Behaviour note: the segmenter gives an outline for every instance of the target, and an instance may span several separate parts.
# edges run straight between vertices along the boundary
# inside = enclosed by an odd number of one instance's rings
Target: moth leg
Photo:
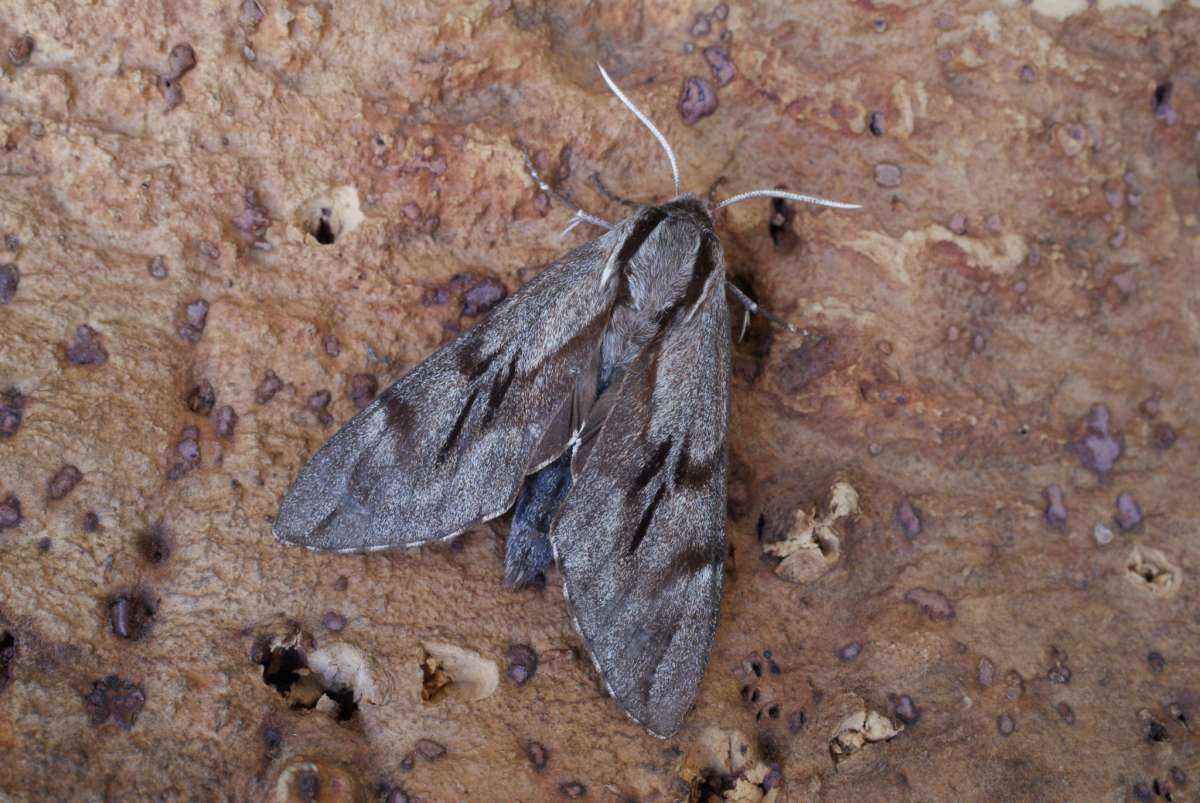
[[[726,285],[735,297],[747,312],[746,320],[743,324],[742,333],[744,334],[750,314],[758,314],[791,332],[806,337],[820,336],[816,331],[799,327],[774,313],[761,307],[732,282],[727,280]]]
[[[598,216],[587,212],[581,208],[569,198],[557,190],[541,177],[533,163],[527,147],[524,142],[518,142],[519,146],[522,153],[527,171],[541,190],[554,198],[574,212],[574,216],[571,222],[562,234],[565,235],[581,222],[585,222],[607,230],[614,228],[613,224]]]
[[[590,178],[593,184],[599,192],[609,200],[630,208],[637,209],[642,205],[617,194],[610,190],[603,182],[599,173],[593,173]]]
[[[576,210],[571,220],[560,234],[560,238],[564,237],[568,234],[578,225],[585,222],[608,230],[612,230],[612,225],[606,221],[581,210]]]

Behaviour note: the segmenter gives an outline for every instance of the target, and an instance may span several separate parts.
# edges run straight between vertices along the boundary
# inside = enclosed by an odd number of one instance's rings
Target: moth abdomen
[[[506,546],[505,563],[505,576],[509,585],[517,588],[536,583],[540,575],[544,575],[554,560],[548,535],[554,518],[572,483],[571,476],[570,453],[565,454],[527,478],[514,507],[512,526]]]

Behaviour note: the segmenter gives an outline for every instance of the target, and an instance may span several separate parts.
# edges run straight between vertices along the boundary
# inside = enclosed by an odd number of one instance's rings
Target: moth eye
[[[780,708],[778,704],[773,704],[768,709],[768,714],[769,718],[774,719],[778,719],[780,714]]]
[[[750,665],[752,670],[757,677],[762,677],[762,666],[760,662],[756,660],[751,660]]]

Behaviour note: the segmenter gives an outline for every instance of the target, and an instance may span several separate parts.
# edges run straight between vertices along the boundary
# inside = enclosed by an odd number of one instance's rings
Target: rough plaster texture
[[[1108,2],[803,4],[575,3],[11,2],[0,19],[0,326],[0,796],[10,800],[529,800],[565,798],[663,800],[1190,800],[1200,785],[1198,346],[1200,15],[1193,4]],[[718,219],[735,274],[764,305],[829,335],[814,345],[755,321],[734,355],[729,581],[720,633],[696,709],[682,733],[664,742],[646,735],[605,698],[566,616],[557,575],[543,591],[508,592],[501,584],[504,523],[470,532],[455,545],[362,557],[315,556],[276,544],[269,519],[300,464],[375,388],[398,376],[586,231],[556,239],[570,213],[535,189],[522,167],[519,140],[560,187],[596,213],[620,216],[590,178],[634,199],[665,199],[669,178],[658,148],[602,86],[597,61],[659,122],[679,154],[686,187],[720,196],[775,184],[864,204],[856,213],[743,203]]]

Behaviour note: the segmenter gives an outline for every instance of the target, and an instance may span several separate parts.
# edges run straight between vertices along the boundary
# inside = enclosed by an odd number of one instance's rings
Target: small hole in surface
[[[776,248],[784,248],[790,244],[791,225],[794,213],[790,205],[784,198],[773,198],[771,204],[771,216],[768,223],[768,233],[773,243]],[[786,189],[781,185],[776,188],[782,190]]]
[[[1148,740],[1160,743],[1169,741],[1169,735],[1165,726],[1156,720],[1152,720],[1149,726],[1147,736]]]
[[[11,682],[13,675],[13,668],[16,658],[16,650],[17,642],[15,636],[12,632],[5,630],[0,633],[0,692],[4,691]]]
[[[358,709],[358,705],[354,699],[353,688],[346,687],[341,689],[327,689],[325,693],[337,706],[337,721],[342,722],[353,719]]]
[[[281,695],[287,696],[293,687],[301,678],[301,673],[307,674],[307,662],[303,652],[296,648],[274,648],[265,658],[263,664],[263,679],[265,683],[273,688]]]
[[[331,225],[330,220],[332,212],[329,208],[321,208],[321,213],[315,224],[312,234],[319,244],[326,245],[333,244],[336,240],[336,236]]]
[[[1162,107],[1170,102],[1173,92],[1173,82],[1167,81],[1156,86],[1153,95],[1153,104],[1156,112]]]
[[[358,710],[352,687],[326,688],[321,679],[310,669],[304,652],[296,647],[274,647],[262,660],[264,682],[283,696],[292,710],[308,710],[315,709],[322,696],[327,696],[335,703],[337,721],[344,722],[353,719]]]

